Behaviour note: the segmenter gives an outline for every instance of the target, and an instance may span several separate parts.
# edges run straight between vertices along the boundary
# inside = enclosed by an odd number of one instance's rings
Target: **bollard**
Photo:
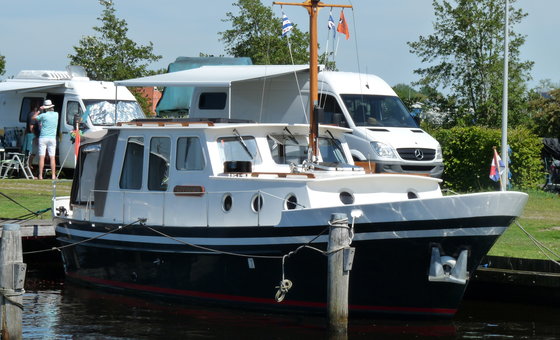
[[[328,326],[331,335],[341,336],[344,338],[347,332],[348,316],[348,294],[351,260],[344,261],[351,257],[347,255],[354,252],[349,246],[351,242],[347,214],[336,213],[331,215],[328,248],[328,282],[327,286]]]
[[[22,323],[23,297],[26,267],[26,264],[23,264],[20,225],[16,224],[3,224],[2,235],[0,246],[0,287],[1,299],[0,318],[1,340],[11,339],[22,339]]]

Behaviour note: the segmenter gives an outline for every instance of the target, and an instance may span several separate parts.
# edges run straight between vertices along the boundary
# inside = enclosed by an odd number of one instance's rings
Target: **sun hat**
[[[54,105],[53,105],[51,100],[47,99],[48,100],[45,100],[43,105],[42,108],[43,109],[48,109],[54,107]]]

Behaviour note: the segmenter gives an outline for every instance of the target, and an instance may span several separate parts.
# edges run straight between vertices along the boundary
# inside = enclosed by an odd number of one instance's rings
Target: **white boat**
[[[54,200],[56,232],[62,251],[67,279],[85,284],[117,290],[124,293],[163,297],[181,301],[214,303],[229,306],[282,311],[325,312],[327,292],[327,248],[329,223],[346,218],[355,254],[350,278],[349,305],[350,312],[451,317],[456,313],[471,275],[497,239],[522,212],[528,195],[518,192],[492,192],[458,195],[442,195],[439,179],[403,174],[370,174],[354,163],[344,136],[348,129],[332,126],[233,122],[226,119],[202,120],[138,120],[112,128],[82,143],[70,197],[59,197]]]

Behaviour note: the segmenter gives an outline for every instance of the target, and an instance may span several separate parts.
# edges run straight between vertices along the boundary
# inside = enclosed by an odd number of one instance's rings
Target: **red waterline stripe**
[[[94,278],[95,277],[84,276],[74,273],[67,273],[68,276],[84,281],[108,286],[172,295],[184,296],[219,300],[248,303],[273,304],[278,304],[274,299],[249,297],[196,291],[182,290],[144,285]],[[431,308],[411,307],[379,306],[349,305],[349,310],[364,311],[393,312],[420,313],[427,314],[454,315],[458,309]],[[323,303],[304,301],[292,301],[288,300],[281,303],[285,305],[312,308],[326,308],[327,304]]]

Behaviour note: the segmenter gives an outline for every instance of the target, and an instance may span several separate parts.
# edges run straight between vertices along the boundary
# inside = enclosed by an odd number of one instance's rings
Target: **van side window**
[[[177,139],[177,146],[176,169],[179,170],[201,170],[204,168],[205,164],[202,148],[198,137],[182,137]]]
[[[73,101],[69,101],[67,102],[66,113],[66,123],[69,125],[73,126],[74,124],[74,118],[78,115],[81,119],[83,112],[79,102]]]
[[[152,137],[150,144],[149,171],[148,176],[148,190],[163,191],[167,190],[168,185],[169,173],[170,149],[170,137]]]
[[[226,106],[227,94],[222,92],[206,92],[201,94],[199,98],[199,109],[204,110],[223,110]]]
[[[120,189],[141,189],[142,184],[143,170],[144,137],[130,137],[127,143],[125,157],[120,179]]]
[[[341,109],[335,97],[330,95],[323,95],[320,101],[323,105],[324,111],[324,115],[321,117],[319,117],[319,123],[324,124],[333,124],[333,125],[346,127],[348,126],[345,120]]]
[[[39,107],[43,104],[43,100],[45,100],[41,97],[24,97],[22,101],[22,103],[19,117],[19,121],[25,123],[27,122],[28,115],[31,111],[33,105]]]

